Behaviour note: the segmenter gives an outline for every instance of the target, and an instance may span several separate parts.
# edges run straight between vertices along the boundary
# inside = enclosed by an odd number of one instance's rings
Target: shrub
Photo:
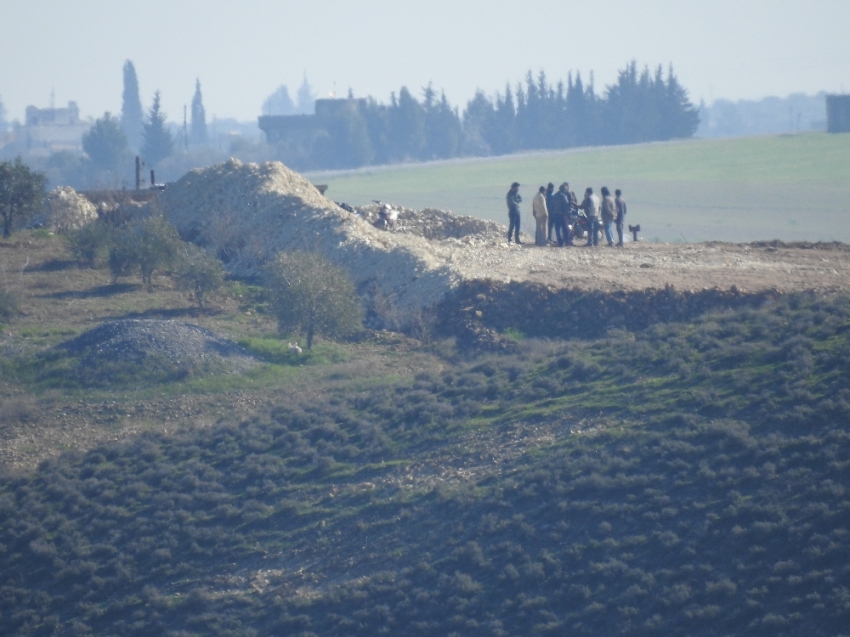
[[[77,229],[71,231],[63,236],[70,253],[75,260],[94,268],[98,262],[108,258],[113,237],[109,226],[101,221],[95,221]]]
[[[19,310],[17,296],[11,291],[4,289],[0,289],[0,321],[7,321],[17,314]]]
[[[287,253],[281,253],[268,269],[269,280],[272,296],[272,310],[278,322],[278,327],[281,334],[303,331],[306,335],[308,349],[312,348],[313,339],[316,334],[328,337],[346,336],[362,325],[363,311],[350,278],[344,270],[318,254],[299,251]]]
[[[211,255],[201,248],[191,243],[185,243],[180,250],[178,263],[176,271],[175,280],[180,289],[190,292],[200,307],[204,307],[205,298],[210,294],[220,289],[224,281],[224,270],[219,260]]]
[[[109,255],[109,263],[114,279],[126,275],[135,267],[139,268],[142,280],[149,290],[152,288],[152,276],[155,271],[169,268],[177,264],[181,243],[176,228],[161,217],[152,216],[138,220],[123,227],[118,231]]]

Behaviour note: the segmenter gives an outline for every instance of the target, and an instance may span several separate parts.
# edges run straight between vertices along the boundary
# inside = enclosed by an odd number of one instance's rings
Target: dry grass
[[[275,337],[276,325],[272,318],[258,311],[250,289],[236,283],[202,311],[165,276],[154,277],[152,293],[145,290],[138,276],[112,283],[108,270],[82,267],[72,262],[62,239],[43,233],[22,232],[0,243],[0,285],[17,297],[20,310],[0,331],[0,352],[6,361],[0,368],[0,468],[22,471],[36,466],[41,460],[69,449],[85,450],[106,442],[126,439],[144,431],[171,432],[188,425],[205,427],[222,419],[240,420],[288,395],[300,397],[314,393],[319,401],[323,393],[356,380],[366,386],[381,382],[382,378],[411,376],[421,371],[440,369],[440,359],[421,349],[418,343],[396,335],[361,342],[333,345],[336,360],[301,366],[264,365],[259,371],[243,376],[231,375],[213,379],[193,378],[171,385],[127,387],[110,391],[38,386],[16,374],[14,360],[32,359],[36,354],[108,320],[137,317],[178,319],[199,325],[234,340]]]

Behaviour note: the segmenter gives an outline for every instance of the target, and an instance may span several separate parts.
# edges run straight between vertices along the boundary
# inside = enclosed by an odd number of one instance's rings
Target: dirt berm
[[[624,248],[547,247],[507,244],[504,225],[438,210],[402,210],[396,231],[379,231],[370,223],[377,210],[370,207],[349,213],[320,194],[305,178],[277,162],[247,165],[233,160],[212,167],[192,171],[163,192],[158,204],[184,237],[216,252],[234,275],[253,276],[280,250],[303,249],[319,252],[348,269],[361,292],[378,301],[387,323],[399,327],[440,305],[440,321],[449,332],[459,322],[497,328],[522,325],[534,333],[544,330],[531,325],[554,320],[569,324],[595,307],[612,318],[598,321],[598,325],[629,322],[624,313],[640,323],[689,315],[713,307],[763,301],[778,294],[815,290],[850,291],[850,250],[844,244],[784,244],[777,242],[750,244],[668,244],[628,242]],[[639,222],[639,208],[633,206],[631,222]]]
[[[164,191],[158,202],[167,218],[176,225],[182,237],[214,251],[234,274],[248,277],[257,275],[265,264],[279,251],[300,249],[319,252],[348,269],[361,292],[379,290],[400,312],[409,313],[423,306],[433,306],[459,281],[458,272],[430,250],[427,240],[411,235],[377,230],[358,215],[345,211],[319,193],[306,179],[277,162],[250,165],[232,160],[212,167],[192,171]]]

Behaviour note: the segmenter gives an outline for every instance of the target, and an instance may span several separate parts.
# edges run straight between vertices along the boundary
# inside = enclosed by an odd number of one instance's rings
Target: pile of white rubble
[[[348,212],[323,196],[303,177],[278,162],[247,164],[232,160],[211,167],[193,170],[163,192],[157,202],[167,219],[177,227],[182,237],[206,248],[221,258],[229,271],[240,276],[254,276],[280,251],[301,249],[318,252],[346,268],[361,292],[381,295],[383,304],[389,302],[401,316],[412,315],[438,302],[459,280],[459,273],[446,254],[446,246],[497,240],[502,234],[497,223],[457,216],[441,211],[402,211],[400,227],[394,232],[376,229],[370,221],[371,210]]]

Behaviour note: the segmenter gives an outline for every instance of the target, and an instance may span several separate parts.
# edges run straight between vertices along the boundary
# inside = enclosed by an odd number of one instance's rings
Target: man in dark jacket
[[[548,218],[547,237],[548,242],[552,242],[552,237],[554,222],[550,212],[553,210],[554,198],[554,184],[550,182],[547,186],[545,193],[546,203],[547,209],[550,213]]]
[[[627,208],[625,200],[622,197],[622,193],[620,189],[616,189],[615,192],[616,197],[615,199],[617,214],[615,221],[619,242],[618,240],[617,247],[624,247],[624,219],[627,212]]]
[[[518,182],[514,182],[511,187],[506,196],[509,215],[508,243],[510,243],[512,233],[515,233],[515,240],[516,244],[521,244],[520,237],[520,213],[519,204],[523,201],[518,192],[520,185]]]
[[[599,197],[594,194],[591,186],[585,189],[584,199],[580,207],[585,212],[587,220],[588,240],[587,247],[598,245],[599,215],[600,209],[600,202]]]
[[[561,248],[565,245],[573,245],[568,226],[567,221],[570,211],[571,202],[567,183],[561,184],[557,193],[554,193],[552,200],[553,201],[550,216],[553,220],[553,226],[554,226],[558,244]]]

